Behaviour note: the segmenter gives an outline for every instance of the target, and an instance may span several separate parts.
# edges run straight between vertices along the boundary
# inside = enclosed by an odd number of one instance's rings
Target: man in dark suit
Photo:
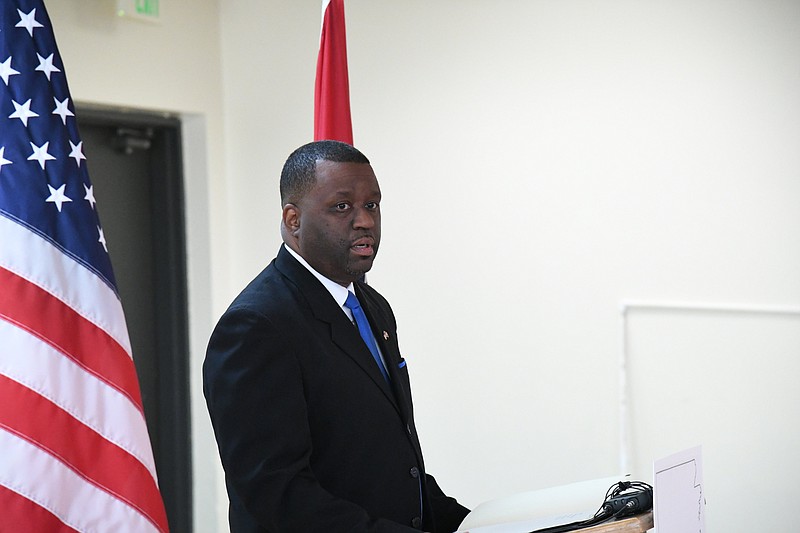
[[[204,391],[225,471],[232,532],[402,532],[422,529],[440,533],[454,531],[469,511],[444,493],[432,476],[427,475],[414,422],[408,371],[397,342],[395,317],[387,301],[362,279],[373,263],[380,244],[380,188],[368,159],[352,146],[331,140],[304,145],[290,155],[281,174],[280,187],[283,206],[281,232],[284,242],[276,258],[238,296],[220,320],[211,337],[204,366]],[[367,316],[361,321],[359,306]]]

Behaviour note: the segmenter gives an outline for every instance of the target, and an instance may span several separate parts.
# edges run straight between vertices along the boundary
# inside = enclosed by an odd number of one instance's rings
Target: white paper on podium
[[[591,519],[600,508],[608,489],[619,482],[628,480],[628,474],[619,476],[590,480],[544,489],[526,492],[482,503],[470,512],[460,526],[458,533],[524,533],[534,530]]]
[[[654,462],[654,522],[657,533],[703,533],[705,529],[703,481],[702,468],[702,449],[698,446],[669,456]]]

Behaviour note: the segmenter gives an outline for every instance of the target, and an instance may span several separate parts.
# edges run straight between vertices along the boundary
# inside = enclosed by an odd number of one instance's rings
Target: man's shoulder
[[[234,299],[228,309],[247,308],[264,311],[272,307],[285,305],[289,302],[296,299],[292,294],[291,285],[276,267],[274,260],[249,282]]]
[[[358,281],[355,282],[356,292],[360,302],[373,314],[378,313],[386,319],[390,320],[393,324],[395,322],[394,313],[387,299],[373,287],[364,282]]]
[[[379,302],[388,306],[388,302],[384,296],[376,289],[372,286],[362,281],[357,281],[353,283],[356,288],[356,292],[361,296],[365,296],[370,299]]]

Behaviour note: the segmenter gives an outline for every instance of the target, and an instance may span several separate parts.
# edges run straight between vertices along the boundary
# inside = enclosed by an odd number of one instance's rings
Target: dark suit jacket
[[[275,260],[242,291],[220,320],[211,337],[203,370],[204,390],[225,473],[230,503],[230,523],[232,532],[400,532],[415,529],[438,532],[454,531],[469,511],[444,494],[432,476],[425,473],[422,453],[414,424],[408,372],[397,343],[395,318],[387,301],[370,286],[356,282],[355,292],[368,316],[391,376],[391,385],[386,383],[359,333],[321,283],[282,246]]]

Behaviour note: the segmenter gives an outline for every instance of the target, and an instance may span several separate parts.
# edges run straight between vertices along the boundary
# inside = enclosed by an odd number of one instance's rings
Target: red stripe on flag
[[[52,533],[78,533],[75,529],[69,527],[46,509],[19,494],[0,485],[0,508],[2,512],[0,519],[0,531],[36,531]]]
[[[316,73],[315,94],[314,140],[337,140],[353,145],[353,138],[350,105],[344,8],[344,0],[331,0],[324,14]]]
[[[55,404],[24,386],[0,374],[0,425],[46,451],[67,465],[88,481],[130,505],[144,515],[161,531],[167,531],[167,522],[158,488],[151,474],[140,461],[121,448],[105,439]]]
[[[128,353],[108,334],[81,316],[66,304],[46,291],[10,271],[0,267],[0,285],[3,289],[0,293],[0,316],[32,333],[63,353],[83,368],[125,395],[142,411],[142,402],[135,368]]]

